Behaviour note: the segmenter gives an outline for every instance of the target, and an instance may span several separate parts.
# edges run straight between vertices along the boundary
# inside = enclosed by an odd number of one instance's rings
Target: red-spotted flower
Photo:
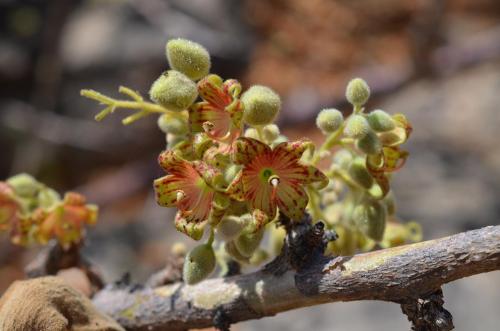
[[[181,231],[191,236],[196,239],[200,235],[199,231],[191,232],[199,229],[193,225],[207,221],[214,212],[214,208],[220,213],[220,209],[216,202],[217,194],[213,187],[210,184],[217,174],[216,170],[203,162],[199,161],[190,162],[183,159],[173,151],[168,150],[161,153],[159,157],[159,165],[170,174],[154,180],[154,186],[156,194],[156,198],[159,205],[167,207],[178,207],[178,212],[176,219],[176,227]],[[219,218],[223,215],[215,215]]]
[[[231,79],[224,81],[218,76],[212,74],[199,81],[197,85],[199,94],[204,101],[195,104],[191,107],[189,119],[192,132],[205,132],[210,138],[223,144],[227,147],[231,145],[234,140],[241,135],[243,111],[241,102],[238,97],[241,91],[241,85],[237,80]]]
[[[83,195],[73,192],[69,192],[65,194],[64,199],[48,210],[40,208],[34,211],[32,218],[34,223],[40,225],[36,235],[39,242],[44,243],[53,237],[57,238],[62,246],[66,247],[73,243],[79,243],[84,234],[84,227],[86,224],[91,225],[95,224],[97,220],[97,207],[94,205],[86,204],[86,200]]]
[[[233,153],[234,163],[243,165],[243,169],[239,172],[227,190],[231,197],[240,201],[246,201],[250,210],[262,210],[271,220],[275,217],[277,208],[291,219],[300,219],[303,215],[308,202],[308,197],[303,186],[317,182],[320,182],[319,188],[326,186],[328,182],[327,177],[315,167],[301,164],[299,160],[306,149],[313,145],[308,140],[281,143],[272,149],[267,145],[257,140],[249,138],[240,138],[234,142]]]

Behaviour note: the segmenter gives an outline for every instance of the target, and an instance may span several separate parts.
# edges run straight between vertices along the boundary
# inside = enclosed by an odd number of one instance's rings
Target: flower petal
[[[277,145],[273,150],[273,159],[278,160],[283,158],[290,161],[294,160],[298,161],[302,156],[302,154],[309,148],[314,149],[314,144],[309,140],[305,139],[301,139],[296,141],[290,142],[283,142]]]
[[[233,161],[237,164],[241,164],[245,165],[253,161],[256,156],[266,153],[271,153],[270,147],[263,143],[257,140],[250,138],[244,137],[240,137],[234,142],[233,147]]]
[[[281,181],[278,185],[277,192],[276,190],[277,198],[277,203],[280,210],[284,214],[291,219],[295,220],[299,220],[303,217],[305,209],[309,200],[307,195],[303,188],[296,182],[288,181]]]
[[[207,132],[207,134],[215,139],[220,139],[225,137],[230,129],[231,123],[231,115],[222,108],[219,108],[208,102],[199,102],[191,107],[189,119],[190,125],[192,132],[205,132],[203,125],[207,122],[211,123],[213,129]]]
[[[254,171],[249,171],[244,168],[242,176],[242,182],[244,193],[244,198],[252,211],[258,209],[265,213],[270,219],[274,219],[277,207],[274,195],[275,190],[271,184],[266,182],[264,183],[260,180],[259,176],[254,173]]]
[[[177,202],[177,193],[182,190],[183,184],[183,180],[177,176],[173,175],[168,175],[154,180],[154,187],[156,195],[156,200],[159,205],[166,207],[174,207]]]
[[[242,170],[237,173],[237,174],[226,190],[226,193],[232,198],[238,201],[243,201],[245,200],[243,187],[243,183],[242,178],[243,172]]]
[[[202,238],[204,230],[204,226],[205,226],[207,222],[198,223],[194,223],[190,222],[184,218],[181,212],[178,212],[176,215],[175,222],[175,226],[177,230],[187,235],[193,239],[195,240],[199,240]]]
[[[199,94],[202,99],[217,108],[222,110],[231,103],[232,99],[231,95],[224,90],[222,80],[219,76],[212,74],[199,81],[197,85]],[[229,83],[226,89],[230,87],[233,84]]]

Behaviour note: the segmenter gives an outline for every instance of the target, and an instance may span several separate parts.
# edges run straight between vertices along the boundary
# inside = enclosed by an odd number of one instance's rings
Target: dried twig
[[[439,239],[342,258],[326,258],[318,254],[315,247],[300,251],[295,250],[296,242],[290,240],[295,232],[304,244],[322,230],[311,226],[309,231],[300,226],[290,230],[285,251],[269,266],[258,272],[225,278],[207,280],[193,286],[177,283],[161,287],[136,289],[110,286],[99,292],[94,298],[94,303],[100,310],[109,314],[128,330],[182,330],[220,325],[269,316],[288,310],[330,302],[362,300],[382,300],[402,304],[403,310],[412,322],[415,330],[447,330],[451,325],[443,325],[451,322],[451,318],[442,307],[442,301],[439,292],[443,284],[468,276],[500,269],[500,226],[492,226]]]

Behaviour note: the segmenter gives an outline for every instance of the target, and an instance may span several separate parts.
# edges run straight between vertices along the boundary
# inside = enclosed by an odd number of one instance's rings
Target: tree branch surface
[[[224,278],[210,279],[192,286],[178,283],[153,288],[149,287],[141,288],[120,285],[109,286],[97,293],[93,301],[100,310],[110,315],[128,330],[140,331],[181,330],[214,326],[270,316],[289,310],[331,302],[363,300],[384,300],[408,306],[408,302],[435,295],[445,283],[473,275],[500,269],[500,226],[490,226],[484,228],[434,240],[361,254],[350,257],[327,257],[312,253],[298,263],[290,262],[290,257],[297,259],[297,254],[284,253],[261,270],[253,273]]]

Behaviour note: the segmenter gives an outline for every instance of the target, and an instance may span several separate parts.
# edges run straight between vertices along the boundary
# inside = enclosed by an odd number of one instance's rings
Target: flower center
[[[274,171],[272,169],[268,168],[264,168],[261,172],[261,176],[262,180],[267,182],[270,177],[274,174]]]

